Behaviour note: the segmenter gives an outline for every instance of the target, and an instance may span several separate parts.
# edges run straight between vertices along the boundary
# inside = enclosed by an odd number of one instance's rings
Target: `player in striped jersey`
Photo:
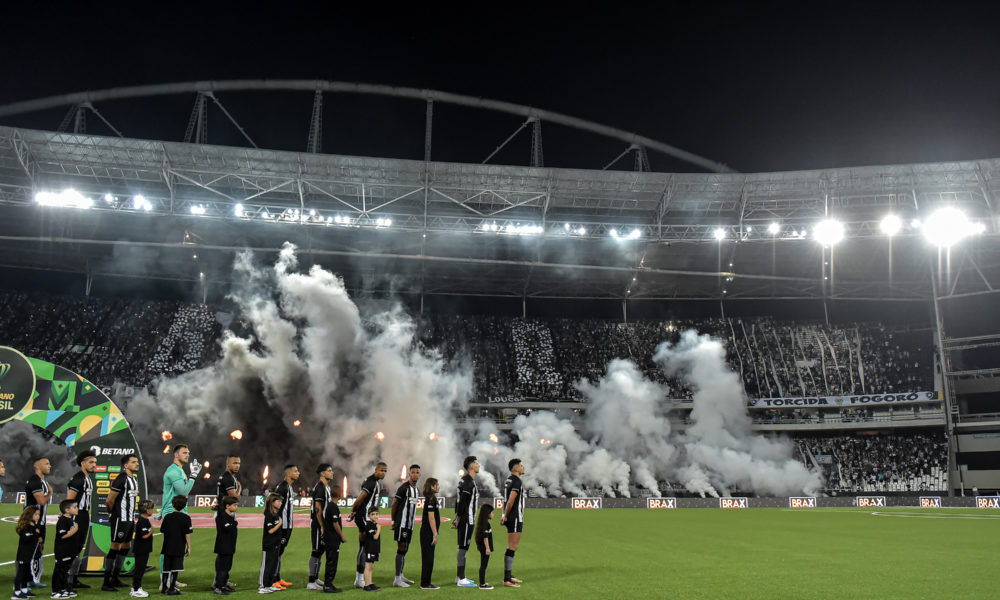
[[[360,589],[365,587],[364,578],[364,572],[366,560],[364,541],[361,535],[368,523],[368,514],[372,508],[378,509],[382,492],[382,481],[387,473],[387,464],[383,462],[378,462],[374,471],[363,483],[357,499],[353,505],[349,520],[353,520],[357,526],[359,533],[359,550],[357,556],[355,587]]]
[[[510,474],[504,483],[504,510],[501,520],[501,524],[506,526],[508,533],[508,541],[504,559],[504,587],[520,587],[522,581],[512,576],[512,569],[515,553],[518,548],[524,521],[525,498],[521,478],[525,470],[521,460],[513,457],[508,464]]]
[[[311,516],[312,552],[309,562],[309,582],[306,589],[323,591],[327,593],[338,593],[342,591],[334,585],[339,559],[340,546],[346,540],[341,527],[341,513],[331,493],[331,484],[333,477],[333,468],[329,463],[322,463],[317,468],[319,480],[312,489],[311,494],[312,499]],[[323,582],[319,582],[320,560],[325,551],[326,556],[325,565],[325,576]]]
[[[122,471],[113,482],[106,500],[111,539],[111,549],[105,560],[105,569],[103,591],[118,591],[117,587],[123,587],[128,585],[119,578],[124,561],[129,552],[133,535],[136,505],[138,498],[138,481],[136,475],[139,470],[139,461],[137,455],[132,454],[121,457]]]
[[[475,582],[465,577],[466,556],[472,540],[474,531],[475,514],[479,501],[479,493],[474,479],[480,470],[480,466],[475,456],[467,456],[463,462],[463,466],[466,472],[460,481],[458,488],[458,495],[455,518],[452,528],[458,529],[457,571],[456,585],[463,587],[478,587]]]
[[[420,476],[420,465],[413,464],[409,468],[409,477],[396,491],[391,508],[392,526],[394,538],[397,543],[397,551],[395,559],[395,578],[393,583],[394,587],[408,587],[415,582],[407,578],[403,574],[406,553],[412,537],[419,493],[417,486]]]
[[[43,569],[43,549],[46,531],[46,510],[52,496],[52,490],[46,479],[51,470],[51,463],[48,458],[40,457],[33,462],[34,473],[27,481],[25,487],[25,508],[34,505],[39,507],[40,511],[37,528],[39,532],[40,543],[31,559],[29,567],[31,578],[30,587],[46,587],[41,581]]]
[[[280,512],[280,516],[282,521],[280,543],[277,562],[277,579],[272,586],[282,590],[294,584],[281,578],[282,556],[289,543],[294,527],[294,504],[293,499],[295,495],[293,485],[298,478],[300,473],[296,465],[290,464],[284,467],[284,479],[276,488],[275,493],[282,497],[283,501]]]
[[[90,475],[95,472],[97,461],[95,452],[91,450],[86,450],[78,454],[76,461],[80,469],[69,481],[66,499],[78,501],[78,513],[75,518],[79,529],[75,537],[79,547],[70,567],[70,583],[73,588],[89,588],[89,585],[80,581],[79,574],[81,563],[80,553],[86,546],[90,524],[90,510],[94,485]]]

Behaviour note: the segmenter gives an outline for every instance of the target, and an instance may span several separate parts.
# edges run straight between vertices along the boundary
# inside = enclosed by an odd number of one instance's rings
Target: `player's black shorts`
[[[459,522],[457,527],[458,533],[457,539],[458,541],[458,547],[461,549],[468,549],[471,544],[474,532],[474,527],[472,523],[467,523]]]
[[[364,543],[364,553],[366,562],[377,562],[380,554],[378,540],[368,541],[367,539]]]
[[[413,530],[409,528],[397,527],[393,531],[393,537],[396,542],[411,543]]]
[[[510,533],[521,533],[523,528],[523,521],[519,520],[513,520],[509,519],[505,521],[505,526],[509,534]]]
[[[116,519],[112,519],[109,523],[111,532],[111,543],[131,543],[133,538],[134,522]]]
[[[281,537],[280,548],[283,550],[288,544],[290,540],[293,529],[291,528],[280,528]]]
[[[312,550],[316,552],[324,551],[327,543],[325,532],[321,531],[319,527],[314,524],[311,527],[311,538]]]
[[[184,571],[184,556],[171,556],[163,555],[162,557],[163,561],[162,572],[173,571]]]

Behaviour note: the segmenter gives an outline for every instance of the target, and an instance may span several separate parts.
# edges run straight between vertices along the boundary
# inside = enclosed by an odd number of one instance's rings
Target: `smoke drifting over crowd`
[[[310,483],[313,466],[330,461],[355,485],[381,459],[390,465],[387,484],[403,464],[420,463],[425,476],[438,477],[446,494],[455,488],[464,455],[476,454],[484,468],[478,481],[485,494],[499,493],[493,473],[505,475],[507,459],[516,456],[525,461],[525,487],[539,495],[582,494],[598,489],[609,495],[628,495],[630,481],[661,494],[657,481],[679,482],[690,492],[717,496],[733,489],[779,495],[813,493],[821,487],[820,478],[792,458],[790,444],[752,434],[738,375],[727,370],[721,343],[687,331],[677,345],[662,344],[654,359],[668,373],[685,381],[695,394],[690,427],[678,430],[670,419],[669,389],[645,378],[632,361],[614,360],[601,381],[576,383],[590,404],[578,423],[543,410],[516,417],[511,437],[501,434],[489,420],[480,423],[477,430],[457,432],[455,414],[465,413],[472,391],[471,367],[447,363],[437,351],[417,344],[415,323],[398,307],[363,316],[337,276],[316,266],[301,273],[293,244],[286,244],[273,268],[260,268],[246,252],[234,266],[244,285],[232,295],[253,331],[252,339],[225,334],[219,363],[178,377],[159,379],[152,394],[131,400],[126,412],[143,447],[147,471],[161,471],[171,458],[160,444],[160,431],[166,429],[191,446],[193,456],[217,461],[233,450],[242,456],[244,471],[270,466],[275,482],[284,463],[297,463]],[[229,433],[240,429],[241,441]]]

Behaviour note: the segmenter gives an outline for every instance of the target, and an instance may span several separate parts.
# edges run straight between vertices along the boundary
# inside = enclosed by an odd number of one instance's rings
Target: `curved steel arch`
[[[287,80],[245,79],[247,80],[201,81],[122,87],[103,90],[79,92],[12,103],[0,107],[0,118],[63,106],[114,100],[188,93],[236,91],[300,91],[367,94],[440,102],[506,113],[560,124],[656,151],[713,172],[734,172],[725,165],[658,141],[616,128],[563,114],[508,102],[433,90],[373,84],[314,80]]]

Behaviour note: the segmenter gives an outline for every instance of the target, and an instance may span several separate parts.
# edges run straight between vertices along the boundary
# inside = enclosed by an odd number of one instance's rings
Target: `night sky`
[[[639,133],[748,172],[1000,157],[1000,37],[996,32],[996,9],[955,5],[815,3],[718,3],[608,10],[600,4],[563,5],[560,9],[503,3],[475,9],[378,5],[366,12],[331,3],[326,8],[283,2],[277,11],[251,12],[245,3],[227,3],[208,9],[178,3],[71,5],[74,10],[3,5],[0,16],[5,25],[0,41],[4,59],[0,104],[69,92],[139,84],[234,78],[294,78],[365,82],[434,89],[536,106]],[[423,107],[421,102],[328,95],[324,152],[422,158]],[[304,150],[311,97],[273,94],[219,96],[260,146]],[[434,159],[479,162],[522,122],[518,117],[440,106],[436,111]],[[127,136],[181,139],[193,98],[179,97],[141,103],[110,103],[99,107]],[[544,127],[546,166],[603,167],[626,145],[550,126]],[[4,124],[55,129],[66,109],[4,120]],[[210,143],[239,143],[239,137],[215,114],[211,117]],[[525,134],[494,162],[527,163],[529,139]],[[655,154],[650,157],[653,170],[698,170]],[[92,118],[87,132],[104,133]],[[632,169],[630,157],[616,167]]]

